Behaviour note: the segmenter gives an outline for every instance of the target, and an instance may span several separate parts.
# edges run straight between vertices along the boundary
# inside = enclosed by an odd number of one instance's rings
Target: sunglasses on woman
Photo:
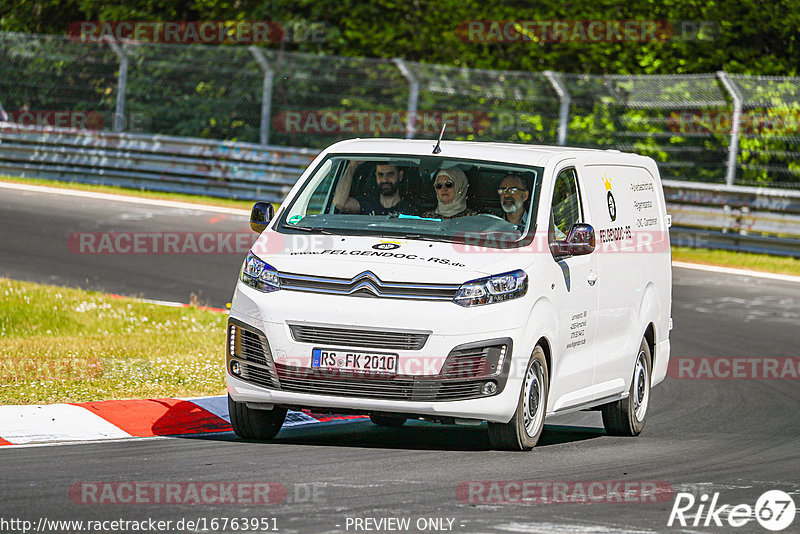
[[[444,182],[436,182],[434,186],[436,190],[440,190],[444,187],[448,189],[454,187],[454,182],[450,180],[448,180]]]

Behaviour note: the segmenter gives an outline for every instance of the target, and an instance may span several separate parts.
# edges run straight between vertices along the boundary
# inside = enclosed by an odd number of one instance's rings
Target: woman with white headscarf
[[[434,211],[427,212],[423,216],[429,218],[441,218],[446,219],[474,215],[478,214],[467,208],[466,201],[467,191],[469,186],[466,174],[461,170],[457,168],[452,168],[448,169],[443,169],[438,171],[434,180],[434,187],[437,195],[438,205]]]

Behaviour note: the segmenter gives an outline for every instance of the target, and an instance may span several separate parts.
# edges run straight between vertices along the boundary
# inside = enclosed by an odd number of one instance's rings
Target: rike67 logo
[[[753,519],[763,528],[773,532],[783,531],[793,523],[796,513],[795,503],[791,496],[785,492],[778,490],[771,490],[762,494],[757,500],[754,507],[749,504],[739,504],[735,505],[719,503],[720,495],[717,491],[711,496],[703,494],[698,498],[694,494],[685,492],[677,493],[668,521],[667,526],[696,527],[741,527],[752,523]]]

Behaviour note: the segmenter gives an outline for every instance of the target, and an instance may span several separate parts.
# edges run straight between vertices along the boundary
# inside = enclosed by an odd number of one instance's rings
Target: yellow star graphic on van
[[[605,188],[607,191],[611,191],[612,187],[610,182],[606,176],[604,174],[602,177],[603,183],[604,181]]]

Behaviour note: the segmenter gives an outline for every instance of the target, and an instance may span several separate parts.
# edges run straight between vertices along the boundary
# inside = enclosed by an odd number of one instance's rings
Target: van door
[[[594,367],[594,339],[596,331],[598,298],[596,284],[597,263],[596,254],[568,257],[553,256],[552,260],[561,276],[556,276],[556,304],[558,311],[558,345],[554,352],[558,357],[554,366],[551,395],[554,411],[591,401],[594,397],[592,390]],[[573,224],[581,222],[592,223],[587,220],[582,200],[585,196],[581,192],[578,174],[573,166],[558,171],[555,181],[550,210],[549,242],[553,251],[552,243],[565,240]]]
[[[594,218],[597,243],[598,275],[597,289],[600,300],[596,346],[595,388],[599,398],[614,395],[627,391],[634,368],[634,362],[643,333],[639,313],[648,283],[656,274],[655,262],[659,253],[669,252],[666,232],[660,215],[656,181],[648,171],[642,167],[604,164],[600,165],[587,165],[581,169],[585,189],[592,202],[588,207]]]

